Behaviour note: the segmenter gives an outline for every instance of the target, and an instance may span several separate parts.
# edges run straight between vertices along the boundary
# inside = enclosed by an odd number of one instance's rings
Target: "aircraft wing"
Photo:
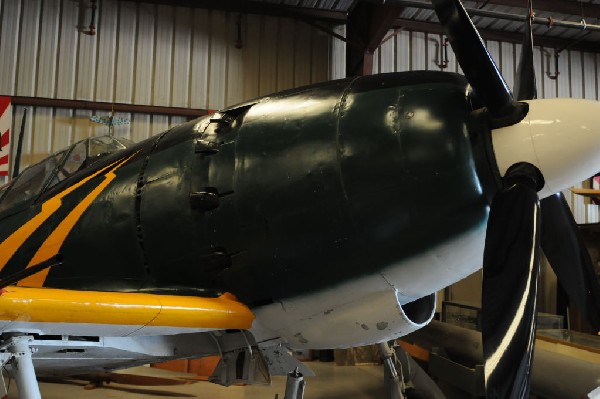
[[[47,288],[35,288],[8,286],[0,293],[0,332],[25,332],[43,335],[104,336],[114,337],[148,335],[165,335],[231,329],[245,330],[251,327],[254,316],[250,310],[232,295],[227,293],[215,298],[123,292],[96,292]]]
[[[214,297],[203,297],[125,292],[96,292],[77,290],[8,286],[0,291],[0,332],[10,338],[0,343],[0,361],[12,369],[13,359],[19,351],[17,347],[22,342],[32,350],[30,355],[37,375],[43,376],[76,374],[117,369],[181,358],[195,358],[212,355],[231,356],[259,347],[250,334],[245,331],[251,327],[254,317],[250,309],[227,293]]]

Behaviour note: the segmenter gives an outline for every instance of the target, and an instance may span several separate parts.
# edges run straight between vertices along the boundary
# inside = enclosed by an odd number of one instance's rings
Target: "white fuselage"
[[[403,306],[418,299],[434,294],[439,290],[460,280],[481,268],[485,236],[483,225],[456,238],[413,257],[397,263],[380,273],[366,276],[305,296],[292,298],[254,309],[256,316],[252,331],[258,343],[281,337],[294,348],[341,348],[371,344],[398,338],[424,326],[431,320],[435,311],[435,300],[424,302],[416,320],[410,318]]]

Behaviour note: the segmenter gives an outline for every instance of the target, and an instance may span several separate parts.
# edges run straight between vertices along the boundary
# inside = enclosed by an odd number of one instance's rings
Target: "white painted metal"
[[[70,99],[75,98],[75,85],[77,75],[76,71],[77,61],[77,50],[80,33],[72,27],[78,25],[78,13],[76,7],[61,7],[61,11],[59,31],[59,39],[57,59],[56,82],[56,88],[55,93],[57,98],[65,98]]]
[[[94,90],[96,81],[95,76],[96,78],[97,61],[96,63],[98,37],[84,34],[80,34],[78,44],[77,65],[76,92],[76,99],[83,100],[94,100]]]
[[[23,333],[45,335],[101,336],[112,337],[156,336],[161,335],[174,335],[188,333],[194,333],[212,331],[216,331],[216,328],[187,327],[167,326],[154,326],[130,324],[119,324],[54,322],[39,322],[2,320],[0,323],[0,333]]]
[[[345,44],[300,21],[253,15],[241,15],[241,48],[236,48],[238,14],[126,1],[104,0],[99,3],[96,36],[84,35],[92,11],[67,0],[16,0],[0,2],[0,94],[172,106],[216,109],[272,92],[345,76]],[[539,98],[574,97],[597,98],[599,83],[596,55],[564,50],[559,59],[560,74],[557,80],[550,79],[547,74],[554,73],[553,48],[535,48]],[[52,152],[74,141],[102,131],[86,120],[93,112],[65,110],[44,110],[40,107],[31,107],[26,130],[30,136],[25,142],[24,166],[42,157],[44,148]],[[374,54],[376,71],[439,70],[441,37],[435,34],[390,30],[386,36],[392,35]],[[140,140],[169,126],[178,118],[163,118],[137,114],[132,116],[132,126],[117,127],[116,134]],[[489,42],[490,48],[511,88],[521,46],[508,43]],[[461,71],[450,47],[448,53],[450,64],[446,71]],[[15,107],[13,130],[19,129],[22,107]],[[582,198],[576,197],[572,200],[585,208]],[[333,28],[339,33],[345,34],[345,26]]]
[[[2,18],[0,26],[0,33],[2,40],[0,40],[0,72],[0,94],[7,95],[11,95],[15,93],[17,52],[19,43],[19,38],[18,33],[20,17],[22,10],[21,1],[2,1],[0,5],[2,8]]]
[[[509,166],[517,162],[525,161],[536,165],[544,175],[546,184],[540,194],[542,198],[569,187],[596,173],[600,168],[600,156],[597,144],[600,140],[600,130],[595,122],[600,112],[600,102],[576,99],[544,99],[528,101],[529,111],[525,119],[516,125],[494,130],[492,136],[495,154],[500,171],[503,175]]]
[[[208,99],[208,109],[219,109],[225,106],[225,100],[227,81],[227,31],[227,15],[220,13],[212,13],[210,21],[211,43],[210,47],[209,60]],[[271,69],[271,74],[274,74],[274,70]]]
[[[94,99],[97,101],[108,102],[112,102],[114,98],[115,67],[118,19],[118,3],[114,0],[105,0],[99,3],[98,18],[98,25],[103,27],[97,38],[98,53],[97,64],[97,72],[95,76],[95,94]]]
[[[137,19],[136,17],[137,9],[136,4],[132,2],[120,2],[119,3],[120,8],[119,12],[116,63],[116,74],[114,84],[114,92],[115,94],[114,101],[120,103],[131,103],[133,99],[134,67],[135,59]]]
[[[147,105],[152,104],[152,88],[154,65],[154,56],[155,48],[154,44],[155,34],[155,24],[156,6],[147,3],[143,3],[138,5],[137,18],[137,30],[135,34],[137,38],[136,49],[135,51],[136,57],[134,61],[133,74],[135,78],[135,85],[133,89],[133,103],[138,104]]]
[[[33,163],[37,162],[45,158],[49,153],[53,152],[52,144],[52,136],[44,133],[52,130],[53,112],[53,108],[39,108],[35,110],[32,126],[33,130],[31,138],[32,140],[32,151],[30,154],[30,162]]]
[[[330,50],[330,36],[323,32],[318,30],[311,29],[312,48],[311,63],[311,75],[309,84],[310,83],[327,81],[330,71],[330,61],[331,57]],[[325,62],[321,61],[323,60],[328,60]]]
[[[152,115],[151,118],[152,122],[150,136],[158,134],[165,131],[169,128],[169,117],[164,115]]]
[[[151,120],[150,115],[142,114],[134,114],[132,118],[131,128],[130,139],[136,142],[138,142],[150,136],[151,129]]]
[[[451,241],[411,258],[390,266],[380,274],[369,275],[336,287],[301,297],[291,298],[253,310],[257,317],[251,330],[258,341],[279,337],[286,339],[292,348],[338,348],[370,344],[391,340],[420,328],[429,321],[425,315],[420,321],[410,320],[402,309],[403,305],[433,293],[467,276],[480,268],[485,237],[485,223]],[[435,301],[432,301],[431,316],[435,308]]]
[[[598,205],[591,204],[587,204],[586,208],[586,223],[599,223],[600,221],[600,217],[599,212]]]
[[[488,40],[486,44],[487,47],[489,52],[494,60],[495,60],[496,64],[501,64],[501,58],[500,43],[496,41],[494,41]]]
[[[73,110],[70,109],[58,108],[55,112],[53,120],[53,133],[52,150],[53,152],[61,148],[64,148],[74,143],[73,136],[73,125],[72,127]]]
[[[204,10],[194,10],[192,23],[191,60],[190,98],[190,106],[193,108],[207,108],[208,80],[208,75],[209,59],[208,55],[210,46],[210,28],[208,24],[209,16]]]
[[[570,74],[569,51],[564,51],[559,54],[558,63],[560,74],[557,80],[557,85],[558,89],[557,93],[557,97],[563,98],[571,96],[571,83]]]
[[[190,70],[191,48],[191,29],[190,31],[192,13],[191,9],[179,7],[175,9],[174,36],[173,61],[173,71],[177,71],[173,75],[173,80],[171,90],[171,98],[170,105],[177,107],[187,107],[189,103]]]
[[[88,110],[76,110],[73,117],[73,121],[74,133],[73,138],[74,142],[81,140],[94,135],[95,127],[93,123],[88,119],[92,116],[92,112]]]
[[[379,73],[394,72],[395,68],[395,42],[392,38],[382,43],[378,50],[379,55],[378,60]]]
[[[244,98],[251,98],[259,93],[259,79],[260,75],[259,58],[255,55],[260,53],[260,35],[261,17],[256,15],[249,15],[244,18],[245,26],[243,62],[246,70],[245,72],[244,87]],[[308,67],[308,64],[303,63],[296,66],[296,71],[300,68],[304,68]],[[303,33],[299,31],[296,34],[300,35]]]
[[[555,66],[555,52],[553,49],[545,48],[542,51],[542,66],[543,74],[537,77],[538,87],[538,96],[545,98],[553,98],[557,97],[557,85],[558,79],[554,78],[556,73]],[[540,94],[540,87],[542,91]]]
[[[317,61],[312,59],[311,45],[311,41],[310,39],[312,30],[308,25],[301,23],[297,23],[297,33],[294,42],[295,55],[294,59],[296,64],[295,69],[294,86],[296,87],[308,84],[311,80],[311,64]],[[303,61],[310,61],[308,62],[301,62]]]
[[[171,95],[171,84],[173,73],[172,69],[173,61],[173,42],[174,8],[169,6],[157,5],[157,14],[161,16],[157,20],[155,28],[155,37],[154,68],[152,80],[152,104],[170,104]]]
[[[188,118],[184,117],[183,117],[174,116],[170,117],[170,122],[169,120],[170,127],[173,127],[184,123],[188,121]]]
[[[570,97],[573,98],[583,98],[583,72],[582,57],[582,53],[577,51],[569,51],[570,71],[570,79],[571,83],[570,86],[571,90]]]
[[[36,96],[43,97],[54,97],[56,77],[57,62],[56,62],[58,50],[58,36],[60,4],[60,0],[47,0],[42,5],[40,37],[47,38],[39,42],[39,50],[37,66],[36,85],[34,89]]]
[[[226,105],[233,105],[244,101],[244,90],[245,70],[243,60],[243,35],[241,38],[240,47],[238,47],[238,21],[241,25],[239,30],[243,33],[243,17],[230,15],[229,18],[229,28],[227,31],[227,66],[227,82]],[[291,26],[291,24],[285,24],[285,26]]]
[[[76,375],[88,372],[92,370],[121,369],[149,363],[160,362],[176,358],[196,358],[214,354],[218,356],[233,350],[256,345],[251,334],[214,332],[189,333],[174,335],[150,336],[105,337],[105,330],[101,328],[91,332],[94,339],[83,341],[76,337],[60,334],[60,339],[46,339],[49,337],[38,337],[30,345],[35,351],[33,358],[36,374],[40,376],[49,375]],[[8,354],[0,354],[0,362],[5,361]],[[12,372],[8,363],[7,370]],[[261,345],[261,351],[267,349]],[[271,345],[278,345],[274,341]],[[75,357],[73,352],[77,352]]]
[[[596,100],[598,97],[597,93],[596,70],[596,54],[588,53],[583,53],[583,72],[584,94],[584,98],[592,100]]]
[[[294,45],[295,23],[290,21],[286,23],[284,21],[280,21],[278,34],[277,35],[277,47],[278,51],[277,60],[277,71],[276,75],[277,79],[276,90],[279,91],[292,88],[293,86],[294,64]],[[333,42],[338,41],[334,39]]]
[[[278,24],[276,19],[272,17],[263,17],[260,35],[259,52],[259,69],[260,73],[259,78],[259,95],[267,95],[277,91],[277,59],[276,54],[271,50],[277,46]],[[263,74],[263,71],[270,71],[270,74]]]
[[[409,71],[411,63],[411,55],[410,51],[411,45],[411,32],[407,31],[400,31],[396,36],[395,44],[396,46],[396,71]]]
[[[418,32],[411,32],[411,36],[410,57],[411,62],[410,66],[410,70],[423,70],[427,69],[428,62],[427,58],[427,42],[428,36],[426,33]]]
[[[18,336],[10,338],[10,343],[8,347],[8,352],[12,354],[14,358],[11,367],[18,387],[19,397],[23,399],[41,399],[41,397],[32,359],[32,351],[35,350],[29,346],[33,341],[33,337],[23,336]]]
[[[500,57],[497,61],[498,65],[503,76],[507,84],[510,88],[514,88],[514,78],[517,67],[515,52],[515,47],[513,43],[500,43]]]
[[[443,55],[441,54],[441,50],[443,47],[443,43],[441,35],[430,33],[428,36],[427,40],[426,69],[432,71],[441,71],[444,69],[440,67],[443,59]]]
[[[345,62],[346,58],[346,45],[342,40],[338,39],[332,39],[331,58],[331,72],[330,79],[339,79],[347,77],[345,72],[346,66]],[[345,25],[339,25],[334,28],[334,32],[345,37],[346,33],[346,29]]]
[[[587,223],[586,214],[587,207],[586,204],[586,199],[582,196],[574,194],[571,201],[571,208],[574,218],[577,223]],[[582,182],[571,185],[575,188],[584,188],[583,182]]]
[[[20,32],[18,48],[17,69],[17,81],[16,90],[20,95],[31,96],[35,94],[36,61],[39,44],[38,38],[39,32],[39,21],[41,10],[41,6],[40,2],[25,1],[23,5],[22,16],[22,21],[20,25]]]

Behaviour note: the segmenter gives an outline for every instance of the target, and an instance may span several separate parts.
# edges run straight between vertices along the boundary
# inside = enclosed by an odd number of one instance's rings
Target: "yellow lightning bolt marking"
[[[61,207],[63,198],[87,182],[105,171],[120,161],[115,162],[99,170],[93,174],[83,179],[77,183],[69,187],[43,203],[41,209],[40,213],[35,216],[14,232],[2,242],[0,244],[0,271],[4,268],[10,259],[21,246],[39,227],[45,221]],[[124,162],[123,160],[119,165]]]
[[[85,211],[104,189],[113,181],[116,176],[113,172],[138,153],[137,152],[116,164],[114,163],[108,166],[116,165],[105,175],[105,180],[96,187],[81,201],[76,206],[61,222],[47,238],[40,247],[27,266],[28,268],[47,260],[57,255],[59,250],[67,236]],[[20,286],[39,287],[43,286],[50,268],[45,269],[22,280],[17,284]]]

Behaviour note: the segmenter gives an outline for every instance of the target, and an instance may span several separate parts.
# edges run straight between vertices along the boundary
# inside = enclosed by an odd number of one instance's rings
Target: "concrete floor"
[[[170,397],[216,399],[274,399],[276,394],[282,399],[285,391],[285,377],[274,376],[271,386],[241,386],[223,387],[206,382],[199,382],[194,384],[177,386],[147,387],[141,387],[111,383],[102,387],[89,390],[84,389],[86,383],[82,381],[69,384],[39,383],[43,399],[55,399],[78,398],[84,399],[125,398],[129,399],[140,398]],[[344,398],[363,399],[384,398],[383,383],[383,370],[381,366],[337,366],[333,363],[307,362],[306,364],[316,373],[317,377],[308,377],[305,393],[305,399],[340,399]],[[137,367],[122,372],[144,375],[148,375],[164,377],[191,377],[191,374],[180,373],[146,367]],[[9,399],[18,398],[16,385],[12,380],[9,390]]]

